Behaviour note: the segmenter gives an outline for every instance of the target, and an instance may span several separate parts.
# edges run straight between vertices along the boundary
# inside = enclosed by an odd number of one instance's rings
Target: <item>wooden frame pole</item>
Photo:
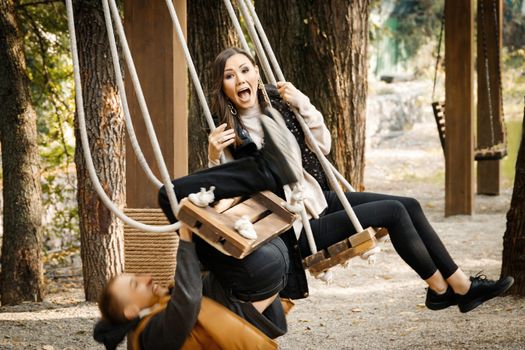
[[[181,47],[175,35],[169,13],[163,1],[124,0],[124,25],[130,47],[151,117],[168,170],[172,176],[178,177],[188,174],[188,129],[187,125],[188,87],[187,67]],[[157,189],[148,179],[141,168],[128,141],[126,147],[126,175],[127,207],[142,208],[157,208]],[[136,97],[130,80],[126,78],[126,88],[131,115],[133,120],[136,134],[145,157],[155,174],[160,178],[153,153],[146,132]],[[187,19],[186,0],[174,0],[175,7],[184,31],[186,30]]]
[[[446,93],[446,143],[445,152],[446,156],[445,187],[445,215],[472,214],[473,204],[473,143],[472,122],[473,100],[473,56],[472,52],[473,30],[473,0],[445,0],[445,49],[446,81],[445,85]]]

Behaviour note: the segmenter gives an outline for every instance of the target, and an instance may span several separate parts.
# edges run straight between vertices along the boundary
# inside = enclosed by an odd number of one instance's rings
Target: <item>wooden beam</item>
[[[168,170],[172,177],[180,177],[188,172],[187,162],[188,154],[187,139],[187,105],[188,91],[187,68],[181,47],[174,32],[171,19],[164,1],[124,0],[125,30],[149,111]],[[157,189],[149,180],[138,163],[128,140],[126,156],[127,168],[126,174],[127,208],[157,208]],[[135,131],[145,157],[156,176],[160,179],[160,175],[135,94],[129,77],[126,81],[126,89]],[[186,0],[173,0],[182,28],[186,30]]]
[[[502,134],[502,127],[499,122],[502,115],[502,92],[500,88],[500,58],[502,38],[502,26],[503,0],[478,0],[478,7],[477,26],[478,30],[477,41],[478,102],[477,107],[477,147],[487,147],[493,145],[494,138],[499,139],[498,135]],[[500,190],[500,160],[495,160],[477,162],[477,194],[499,195]],[[489,81],[492,109],[489,107],[489,96],[487,86],[487,72]],[[483,15],[480,15],[479,4],[484,6]],[[491,109],[493,115],[491,120],[490,112]],[[485,58],[489,59],[487,64]],[[496,27],[495,14],[497,19]]]
[[[446,156],[445,187],[445,215],[472,214],[473,202],[473,146],[472,123],[473,97],[473,60],[472,49],[473,27],[473,9],[472,0],[445,0],[445,49],[446,81],[445,85],[446,93],[446,143],[445,152]]]

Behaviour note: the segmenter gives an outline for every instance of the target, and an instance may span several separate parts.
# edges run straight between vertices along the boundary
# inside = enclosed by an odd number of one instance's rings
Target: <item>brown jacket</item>
[[[217,350],[221,349],[234,350],[248,349],[261,350],[271,350],[279,348],[277,343],[251,324],[242,318],[216,302],[209,298],[203,297],[196,324],[187,339],[182,348],[184,350]],[[150,350],[140,348],[140,337],[151,318],[160,312],[165,309],[170,297],[166,296],[161,302],[149,315],[143,318],[135,330],[128,335],[128,349],[133,350]],[[282,300],[283,306],[286,313],[294,304],[289,300]]]

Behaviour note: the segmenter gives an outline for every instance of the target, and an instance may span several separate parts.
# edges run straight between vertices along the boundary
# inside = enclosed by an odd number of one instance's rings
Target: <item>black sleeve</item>
[[[177,264],[175,276],[175,285],[169,302],[166,309],[153,317],[148,324],[141,336],[142,348],[146,350],[153,349],[179,349],[184,343],[194,326],[200,309],[202,294],[202,282],[199,263],[196,253],[194,243],[180,240],[177,255]]]

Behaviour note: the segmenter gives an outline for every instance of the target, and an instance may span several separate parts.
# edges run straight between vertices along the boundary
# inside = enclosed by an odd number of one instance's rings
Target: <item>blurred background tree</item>
[[[76,188],[75,170],[73,159],[75,144],[73,123],[75,108],[72,69],[69,47],[69,36],[64,3],[60,1],[38,1],[24,0],[16,2],[15,10],[24,40],[24,50],[30,82],[31,97],[37,116],[38,139],[42,168],[41,180],[42,184],[44,212],[44,243],[48,251],[59,253],[63,251],[78,250],[78,213],[75,196]]]

